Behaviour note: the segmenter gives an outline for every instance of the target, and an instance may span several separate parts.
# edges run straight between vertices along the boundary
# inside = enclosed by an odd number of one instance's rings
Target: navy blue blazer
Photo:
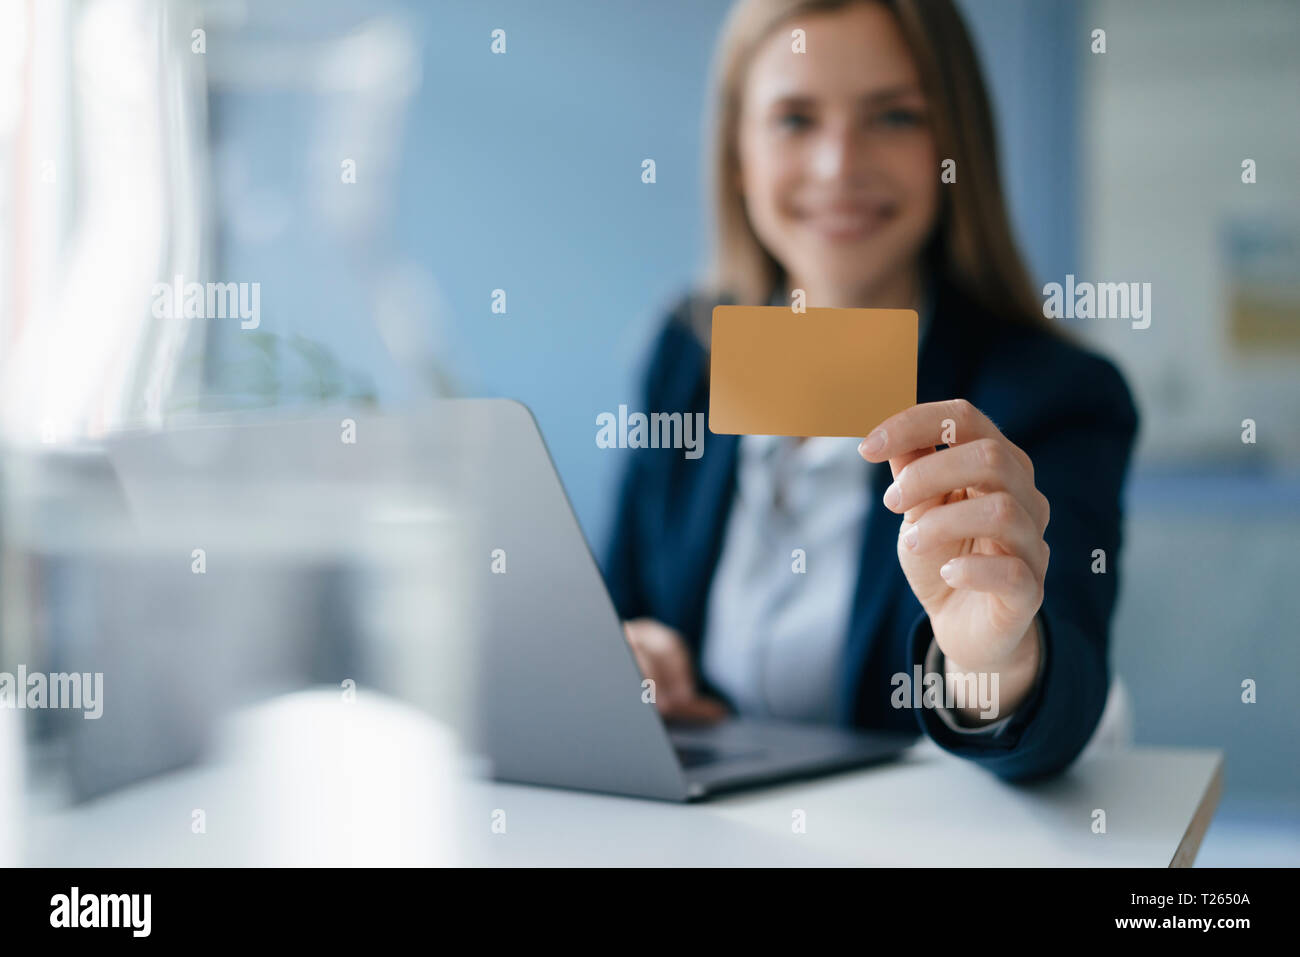
[[[991,736],[953,733],[931,710],[893,708],[891,676],[922,664],[932,638],[929,622],[904,577],[895,552],[900,518],[887,510],[881,499],[892,477],[887,463],[862,463],[871,497],[843,662],[840,724],[868,729],[926,732],[942,747],[1012,781],[1056,773],[1073,762],[1097,726],[1109,687],[1108,635],[1117,589],[1122,510],[1121,492],[1137,430],[1137,412],[1124,379],[1112,363],[1045,329],[1013,326],[989,316],[952,287],[938,285],[929,329],[919,355],[918,402],[966,397],[1032,458],[1036,485],[1051,504],[1045,538],[1051,551],[1039,619],[1046,649],[1041,680],[1010,721]],[[687,459],[678,449],[631,450],[619,492],[612,536],[602,566],[612,598],[622,619],[650,616],[682,633],[698,666],[710,583],[720,557],[729,509],[735,494],[739,436],[708,434],[698,459]],[[674,309],[655,340],[645,372],[641,412],[708,412],[708,352],[689,326],[689,296]],[[1093,573],[1097,549],[1105,552],[1105,573]],[[703,692],[728,700],[702,679]]]

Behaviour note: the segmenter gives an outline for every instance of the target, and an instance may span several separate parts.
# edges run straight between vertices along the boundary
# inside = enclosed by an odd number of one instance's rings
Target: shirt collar
[[[862,461],[857,449],[860,437],[821,436],[809,437],[797,444],[791,436],[755,435],[741,436],[741,469],[769,468],[778,462],[787,470],[803,473],[811,473],[848,465],[855,469],[861,468]]]

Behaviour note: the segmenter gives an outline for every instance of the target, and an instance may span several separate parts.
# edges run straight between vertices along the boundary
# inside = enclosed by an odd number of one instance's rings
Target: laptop
[[[643,693],[643,680],[613,604],[530,409],[513,400],[456,398],[399,413],[357,411],[281,421],[256,420],[161,433],[124,435],[109,444],[109,456],[137,516],[175,530],[194,509],[186,493],[200,482],[218,489],[216,501],[229,503],[228,523],[254,524],[281,549],[308,552],[311,540],[338,527],[344,542],[357,537],[356,525],[371,520],[409,525],[405,532],[436,540],[438,562],[418,572],[432,577],[421,600],[427,622],[400,621],[410,640],[427,643],[429,662],[450,662],[427,709],[454,728],[498,780],[674,801],[693,801],[734,789],[866,766],[899,755],[917,736],[787,722],[732,718],[713,725],[670,726]],[[368,678],[359,668],[371,657],[362,628],[341,629],[348,633],[310,647],[317,659],[336,646],[339,674]],[[337,629],[354,612],[336,607],[329,616]],[[311,670],[328,678],[333,665],[319,659]],[[390,672],[375,685],[401,684]],[[340,441],[344,420],[352,441]],[[421,513],[438,517],[421,525]]]
[[[669,725],[643,693],[643,680],[598,566],[581,530],[532,413],[522,403],[503,399],[447,399],[434,414],[462,462],[475,463],[466,511],[478,517],[467,562],[479,566],[484,611],[478,621],[480,745],[497,779],[676,801],[696,801],[726,791],[870,765],[898,756],[917,736],[890,732],[872,733],[802,723],[730,718],[712,725]]]

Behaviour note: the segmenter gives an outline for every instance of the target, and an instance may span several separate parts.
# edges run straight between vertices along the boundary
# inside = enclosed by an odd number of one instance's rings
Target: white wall
[[[1227,337],[1225,276],[1219,250],[1221,224],[1226,218],[1261,213],[1300,231],[1300,56],[1300,4],[1290,0],[1225,3],[1219,0],[1095,0],[1082,16],[1082,30],[1106,29],[1107,53],[1082,57],[1081,82],[1083,181],[1081,191],[1083,280],[1152,282],[1151,328],[1136,331],[1120,320],[1091,320],[1082,330],[1125,368],[1143,411],[1143,460],[1211,459],[1237,464],[1247,455],[1300,465],[1300,351],[1261,357],[1234,356]],[[1258,422],[1258,449],[1242,449],[1240,422],[1249,416]],[[1258,183],[1241,183],[1241,161],[1246,157],[1258,162]]]

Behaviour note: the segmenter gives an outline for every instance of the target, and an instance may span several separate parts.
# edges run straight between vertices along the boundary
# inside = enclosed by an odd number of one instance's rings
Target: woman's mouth
[[[835,207],[804,213],[801,217],[803,223],[828,241],[840,243],[857,241],[865,238],[878,230],[893,214],[892,206],[882,204],[869,206]]]

